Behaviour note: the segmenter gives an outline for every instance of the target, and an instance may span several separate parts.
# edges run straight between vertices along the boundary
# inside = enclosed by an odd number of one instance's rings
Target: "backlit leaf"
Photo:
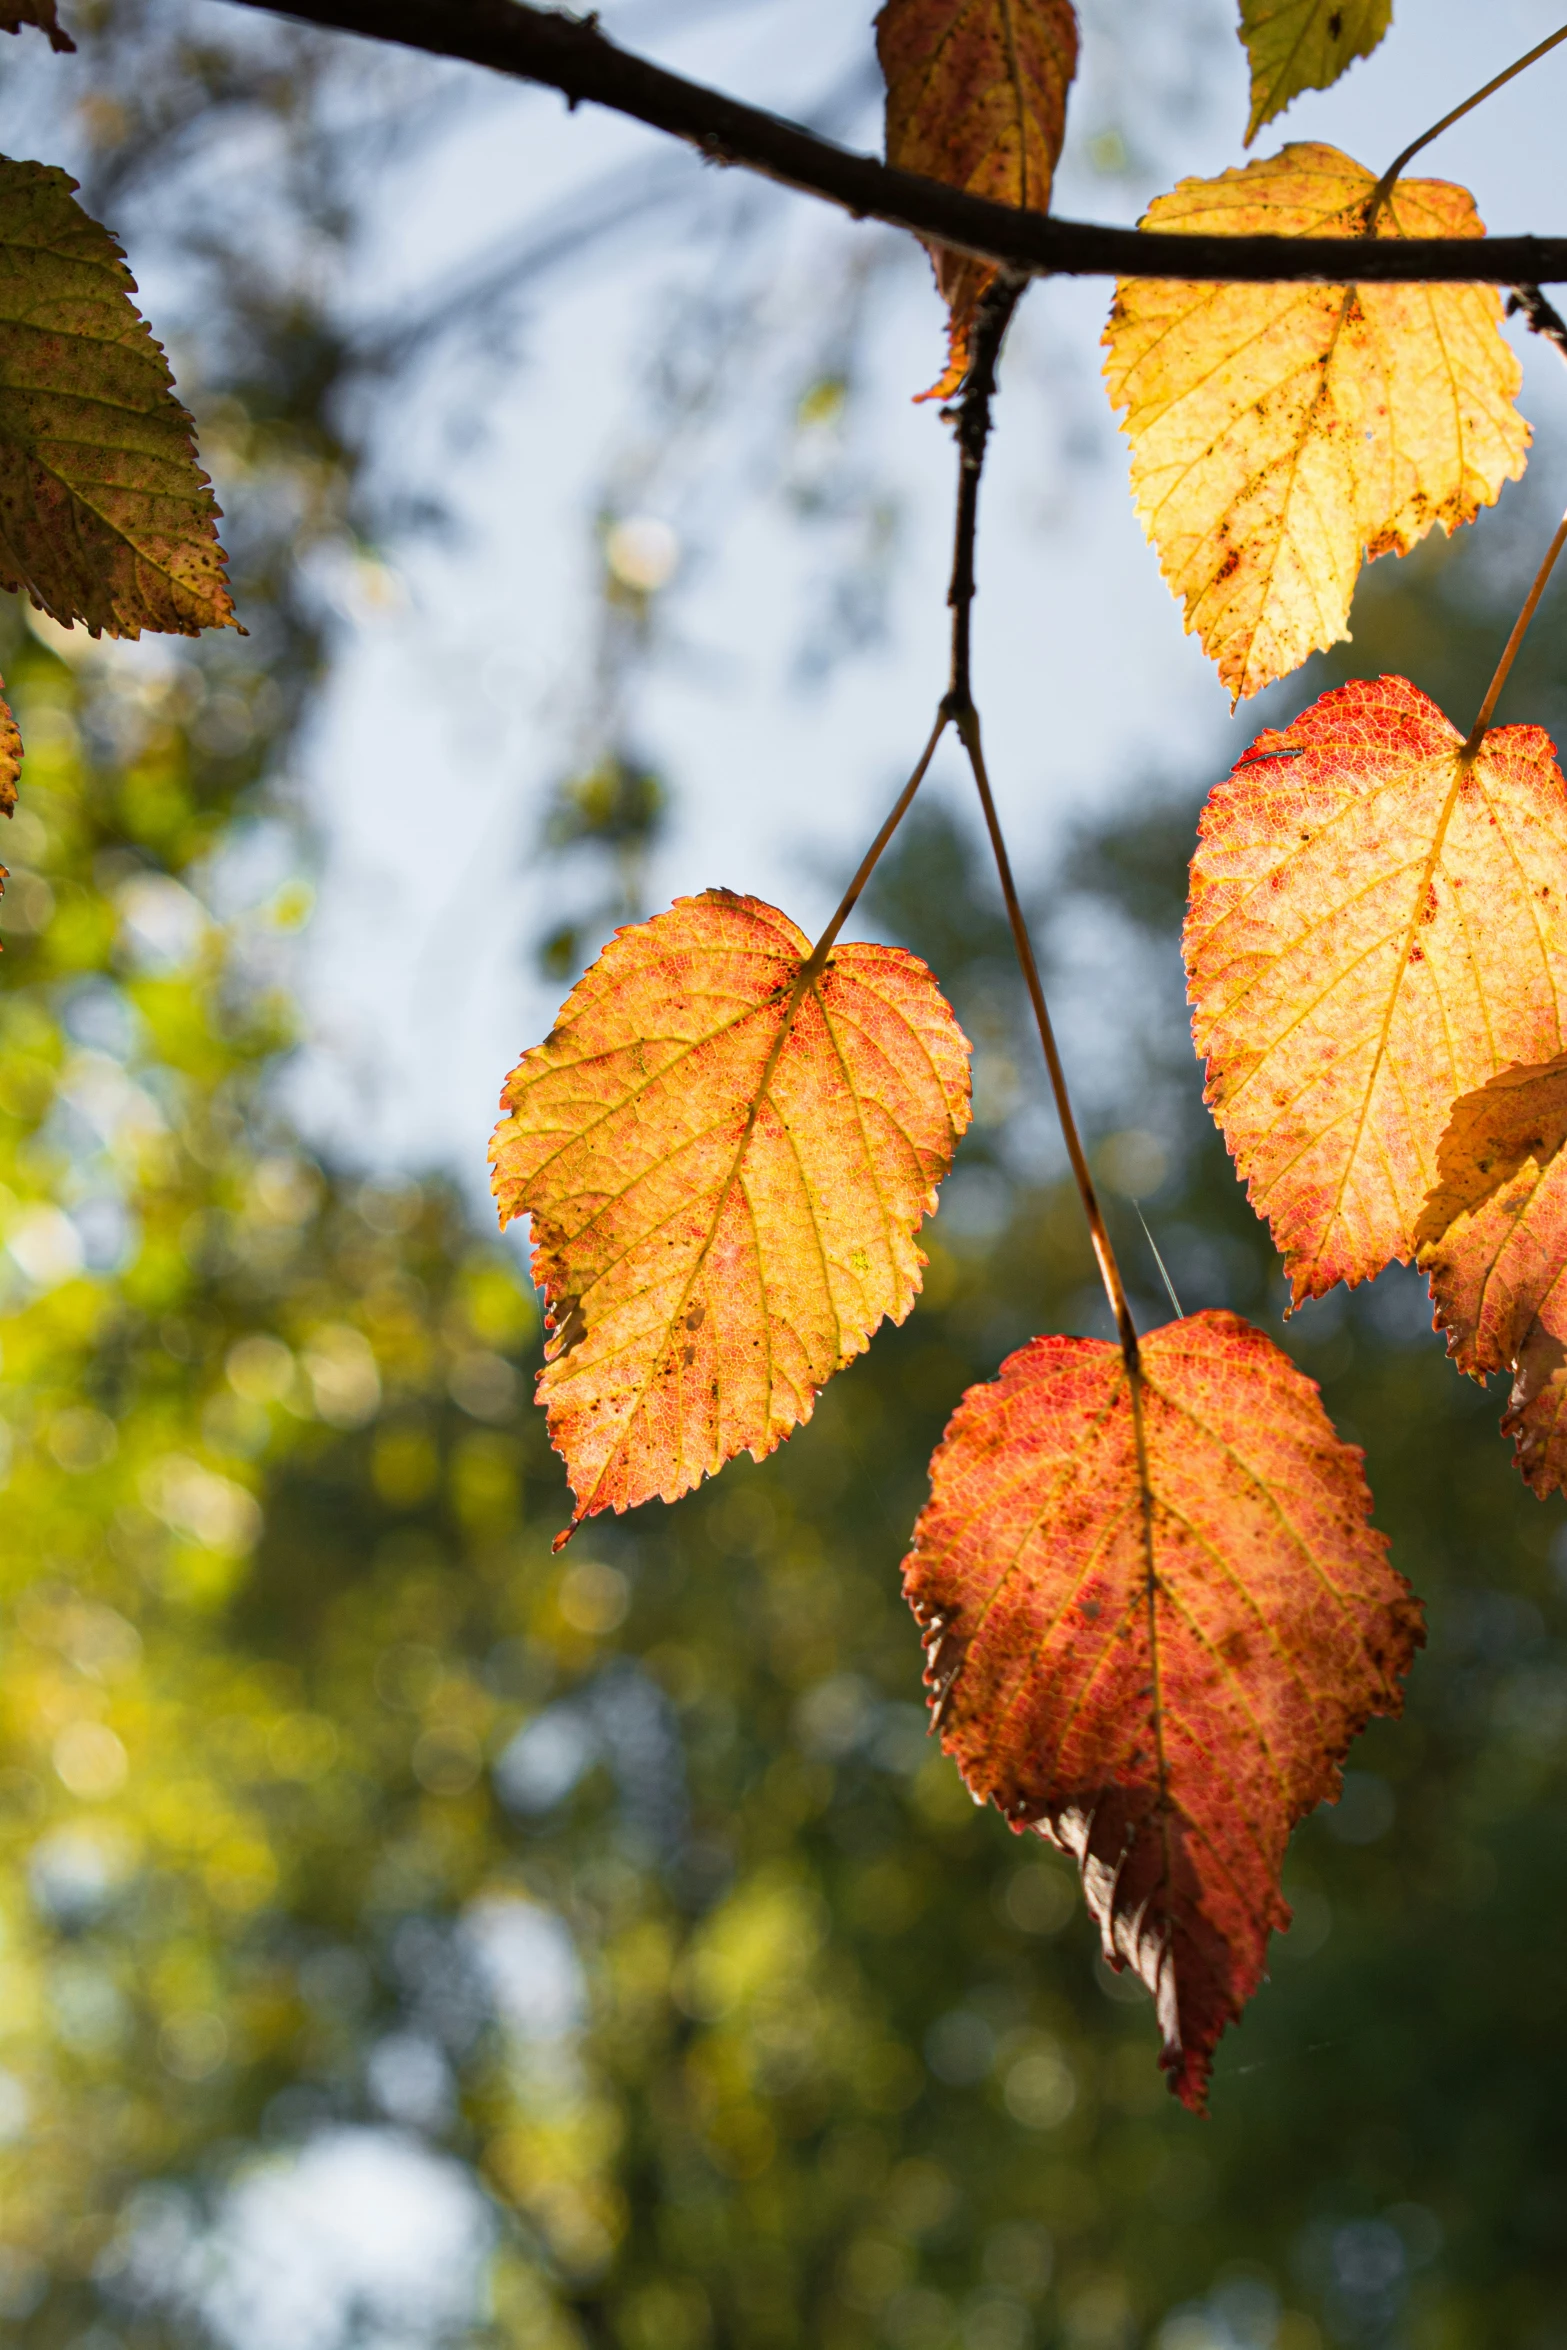
[[[1420,1217],[1418,1263],[1429,1278],[1438,1328],[1447,1330],[1449,1351],[1461,1369],[1481,1378],[1500,1370],[1514,1374],[1514,1389],[1502,1429],[1516,1438],[1516,1463],[1540,1496],[1567,1486],[1567,1152],[1567,1055],[1538,1065],[1510,1068],[1456,1102],[1440,1146],[1438,1179]]]
[[[1208,1061],[1208,1102],[1283,1259],[1297,1303],[1409,1257],[1453,1101],[1518,1060],[1546,1060],[1567,1045],[1567,799],[1550,738],[1536,726],[1496,726],[1466,767],[1457,729],[1402,676],[1328,692],[1282,733],[1265,732],[1208,800],[1198,832],[1184,942],[1193,1042]]]
[[[9,816],[15,808],[23,758],[23,745],[20,731],[7,701],[0,693],[0,813]]]
[[[1201,821],[1184,942],[1195,1046],[1208,1063],[1207,1099],[1285,1261],[1296,1303],[1410,1257],[1452,1103],[1512,1063],[1548,1059],[1567,1047],[1567,797],[1549,737],[1530,725],[1493,729],[1466,770],[1456,729],[1411,683],[1389,676],[1329,692],[1283,732],[1267,731],[1211,795]]]
[[[572,992],[549,1039],[526,1054],[508,1081],[490,1157],[502,1223],[531,1214],[534,1278],[547,1295],[553,1339],[538,1390],[577,1498],[573,1524],[607,1507],[622,1510],[657,1495],[671,1501],[744,1448],[759,1460],[810,1414],[821,1385],[862,1350],[883,1317],[905,1318],[926,1260],[913,1239],[969,1119],[968,1046],[925,965],[899,948],[839,944],[818,978],[798,992],[811,944],[785,916],[757,900],[714,889],[616,937]]]
[[[1399,1681],[1422,1637],[1420,1608],[1371,1527],[1360,1452],[1337,1441],[1314,1387],[1263,1334],[1228,1313],[1205,1312],[1165,1326],[1142,1342],[1149,1504],[1145,1522],[1126,1372],[1118,1346],[1066,1336],[1037,1337],[963,1399],[932,1462],[932,1494],[905,1565],[905,1591],[924,1629],[941,1736],[973,1792],[1074,1856],[1110,1963],[1132,1967],[1156,1998],[1171,2085],[1189,2107],[1202,2108],[1216,2040],[1261,1982],[1268,1936],[1290,1922],[1278,1879],[1290,1828],[1338,1788],[1338,1762],[1369,1715],[1399,1711]]]
[[[38,164],[0,161],[0,587],[27,590],[36,604],[62,622],[84,621],[91,631],[135,637],[144,628],[187,635],[233,620],[211,490],[195,460],[192,422],[175,396],[165,358],[134,303],[135,285],[113,238],[75,203],[67,174]]]
[[[1253,694],[1347,634],[1350,603],[1361,560],[1410,549],[1437,524],[1450,533],[1523,472],[1530,432],[1514,405],[1522,371],[1501,330],[1501,299],[1490,286],[1200,285],[1147,279],[1120,282],[1105,334],[1107,387],[1131,443],[1133,496],[1168,583],[1235,700]],[[1212,181],[1188,180],[1152,205],[1142,225],[1151,230],[1353,238],[1362,233],[1375,181],[1362,167],[1327,145],[1299,144]],[[1400,180],[1376,221],[1378,237],[1483,235],[1470,195],[1447,182]]]
[[[1078,31],[1072,0],[888,0],[877,20],[878,53],[887,85],[886,148],[889,163],[991,200],[1046,211],[1064,134],[1067,96],[1077,63]],[[949,397],[960,386],[969,365],[969,339],[978,304],[996,275],[993,266],[937,245],[932,251],[939,289],[949,305],[949,361],[941,380],[923,398]]]
[[[1372,54],[1392,22],[1392,0],[1241,0],[1239,30],[1251,68],[1251,108],[1245,144],[1305,90],[1329,88],[1355,60]]]

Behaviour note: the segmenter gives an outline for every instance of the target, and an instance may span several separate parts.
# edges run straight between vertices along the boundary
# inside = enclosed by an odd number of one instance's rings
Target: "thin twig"
[[[955,523],[953,560],[948,602],[953,614],[951,673],[947,701],[948,715],[956,720],[973,705],[971,685],[971,618],[976,589],[975,559],[979,492],[991,427],[991,417],[1001,346],[1026,282],[1010,272],[1000,275],[979,302],[972,335],[970,365],[954,424],[959,455],[959,484]]]
[[[866,218],[900,227],[1023,274],[1198,280],[1212,282],[1345,283],[1345,240],[1180,234],[1080,223],[996,203],[846,150],[788,121],[653,65],[608,41],[591,16],[581,19],[514,0],[232,0],[234,4],[476,65],[560,90],[571,104],[598,103],[690,143],[710,162],[744,167]],[[1355,283],[1493,283],[1511,286],[1567,282],[1567,237],[1379,239],[1356,245]]]
[[[1170,1864],[1166,1758],[1163,1735],[1153,1494],[1148,1457],[1143,1373],[1137,1335],[1122,1277],[1084,1154],[983,757],[978,717],[972,705],[957,720],[968,753],[990,838],[1015,945],[1035,1015],[1058,1116],[1102,1280],[1114,1314],[1128,1386],[1139,1491],[1152,1715],[1160,1822],[1166,1878]]]
[[[974,553],[979,485],[990,427],[990,409],[1001,342],[1026,282],[1004,275],[990,288],[979,306],[972,338],[970,366],[955,419],[960,458],[952,575],[948,600],[954,614],[952,672],[949,688],[939,707],[933,729],[914,770],[866,854],[803,969],[798,987],[801,997],[825,966],[831,949],[920,788],[944,732],[968,697],[970,612],[974,596]]]
[[[919,789],[951,717],[945,698],[938,710],[934,726],[918,762],[885,821],[865,855],[831,919],[819,937],[800,976],[799,989],[801,996],[825,966],[831,949]]]
[[[957,424],[960,477],[950,602],[953,614],[951,682],[944,709],[956,725],[974,773],[1017,955],[1038,1027],[1063,1135],[1102,1277],[1122,1341],[1134,1359],[1137,1341],[1125,1290],[1081,1142],[1041,982],[988,779],[972,682],[972,609],[976,593],[976,551],[979,491],[988,441],[1000,348],[1020,292],[1016,283],[1001,278],[983,298],[975,324],[970,371]]]
[[[1165,1881],[1170,1871],[1168,1776],[1163,1730],[1158,1609],[1159,1584],[1155,1547],[1155,1509],[1148,1455],[1143,1371],[1137,1335],[1121,1274],[1086,1161],[984,761],[977,713],[971,704],[958,718],[959,732],[967,749],[987,826],[1018,958],[1028,989],[1048,1069],[1057,1112],[1101,1276],[1115,1318],[1129,1394],[1139,1495],[1153,1736]]]
[[[1508,639],[1472,729],[1461,750],[1460,759],[1465,766],[1471,765],[1479,750],[1497,703],[1525,634],[1532,620],[1558,558],[1567,540],[1567,515],[1563,515]]]
[[[1454,108],[1402,150],[1383,175],[1374,194],[1372,208],[1373,218],[1410,161],[1440,135],[1534,63],[1567,39],[1567,26],[1563,26],[1538,44]]]
[[[1042,1045],[1068,1157],[1089,1228],[1095,1258],[1130,1368],[1137,1355],[1137,1339],[1127,1295],[1079,1134],[1025,918],[1020,903],[985,764],[977,713],[971,705],[957,716],[958,730],[966,748],[980,799],[1016,951]]]

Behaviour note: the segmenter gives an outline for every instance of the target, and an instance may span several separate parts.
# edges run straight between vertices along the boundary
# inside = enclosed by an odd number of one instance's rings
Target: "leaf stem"
[[[949,688],[938,709],[933,729],[915,768],[870,847],[801,972],[797,988],[798,1000],[824,968],[833,945],[920,788],[945,730],[970,702],[971,609],[976,591],[974,559],[979,488],[990,429],[990,412],[1002,339],[1027,281],[1002,272],[982,300],[977,313],[970,365],[955,418],[960,460],[952,574],[947,601],[953,613],[952,667]]]
[[[1478,753],[1497,703],[1525,634],[1532,620],[1556,562],[1567,540],[1567,515],[1563,515],[1505,646],[1473,727],[1461,750],[1460,759],[1464,765],[1471,764]]]
[[[1375,220],[1407,164],[1423,149],[1449,128],[1534,63],[1567,39],[1566,24],[1486,83],[1403,149],[1383,174],[1373,194],[1366,234],[1373,233]]]
[[[801,974],[799,989],[801,995],[821,971],[844,925],[918,791],[952,716],[944,697],[926,745],[912,773],[867,852],[825,929],[821,933]]]
[[[988,775],[972,684],[972,611],[977,591],[976,554],[979,496],[990,432],[1001,347],[1027,280],[1003,270],[979,303],[971,345],[971,361],[955,420],[960,472],[948,603],[952,612],[951,680],[923,760],[869,852],[844,904],[806,968],[810,970],[825,951],[909,803],[947,723],[955,724],[974,775],[1019,964],[1036,1021],[1059,1121],[1099,1270],[1116,1325],[1128,1385],[1139,1493],[1151,1683],[1152,1713],[1164,1882],[1170,1875],[1169,1802],[1160,1681],[1154,1505],[1147,1449],[1142,1368],[1135,1322],[1084,1150]],[[955,1670],[937,1701],[935,1727],[957,1678]]]
[[[1090,1234],[1094,1254],[1129,1368],[1137,1359],[1137,1336],[1118,1262],[1106,1228],[1076,1122],[1026,922],[1019,899],[984,760],[977,712],[971,707],[958,717],[958,726],[976,782],[1017,955],[1043,1049],[1059,1122]]]
[[[1016,951],[1041,1040],[1057,1113],[1101,1274],[1130,1370],[1137,1360],[1137,1338],[1117,1260],[1107,1232],[1075,1118],[1037,966],[994,801],[984,757],[979,716],[972,692],[972,609],[977,589],[975,556],[980,485],[989,437],[1000,347],[1023,286],[1015,279],[1000,276],[979,305],[972,347],[973,356],[957,423],[960,470],[950,602],[953,615],[951,683],[943,708],[956,725],[974,775]]]
[[[979,793],[1019,963],[1025,979],[1047,1065],[1057,1113],[1105,1290],[1114,1315],[1128,1384],[1139,1495],[1152,1714],[1164,1883],[1170,1875],[1168,1777],[1163,1730],[1157,1599],[1159,1591],[1154,1534],[1154,1505],[1146,1435],[1143,1376],[1138,1338],[1127,1295],[1080,1138],[1024,915],[1021,907],[984,760],[977,713],[971,703],[957,720]]]

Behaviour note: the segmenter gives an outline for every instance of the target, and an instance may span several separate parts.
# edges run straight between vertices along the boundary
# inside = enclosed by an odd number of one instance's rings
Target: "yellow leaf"
[[[234,622],[210,486],[195,461],[192,422],[174,394],[167,362],[134,303],[135,284],[112,237],[73,200],[74,181],[55,168],[0,159],[0,587],[26,590],[38,606],[64,624],[83,620],[91,631],[134,637],[144,628],[185,635]]]
[[[1392,676],[1331,691],[1282,733],[1268,731],[1211,796],[1201,822],[1184,943],[1196,1049],[1208,1059],[1207,1096],[1259,1214],[1267,1216],[1298,1302],[1412,1256],[1453,1103],[1513,1063],[1546,1061],[1567,1049],[1567,790],[1545,733],[1529,725],[1493,729],[1466,767],[1457,730],[1413,684]]]
[[[1372,54],[1392,22],[1392,0],[1241,0],[1239,34],[1248,54],[1251,71],[1251,109],[1245,144],[1305,90],[1329,88],[1355,60]]]
[[[1221,285],[1147,279],[1120,282],[1105,335],[1107,385],[1131,443],[1133,497],[1172,591],[1237,702],[1348,634],[1349,607],[1361,560],[1410,549],[1436,524],[1450,533],[1522,473],[1531,431],[1513,405],[1522,371],[1502,333],[1500,296],[1490,286]],[[1299,144],[1212,181],[1190,180],[1153,204],[1142,225],[1152,230],[1354,238],[1362,233],[1375,181],[1363,168],[1329,146]],[[1376,221],[1378,237],[1483,235],[1468,192],[1441,181],[1399,181]]]
[[[501,1222],[532,1215],[534,1277],[547,1296],[552,1337],[538,1390],[577,1497],[573,1525],[600,1510],[677,1497],[744,1448],[759,1460],[810,1414],[821,1385],[862,1350],[879,1321],[908,1314],[925,1260],[913,1239],[969,1119],[968,1046],[926,967],[906,951],[866,943],[836,946],[819,976],[802,988],[810,944],[784,915],[755,899],[714,889],[616,937],[574,990],[548,1040],[526,1054],[508,1081],[490,1155]]]
[[[888,0],[877,20],[878,53],[887,85],[886,150],[889,163],[994,201],[1046,211],[1064,134],[1067,94],[1076,69],[1078,33],[1072,0]],[[996,275],[993,266],[937,245],[931,249],[939,288],[949,305],[949,362],[941,380],[921,398],[948,397],[959,388],[969,365],[969,338],[979,302]]]

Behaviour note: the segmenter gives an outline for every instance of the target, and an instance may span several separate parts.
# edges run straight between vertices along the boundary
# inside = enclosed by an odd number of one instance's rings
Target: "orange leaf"
[[[1429,1278],[1438,1328],[1447,1331],[1449,1351],[1461,1369],[1479,1378],[1503,1369],[1514,1374],[1514,1388],[1502,1430],[1516,1438],[1515,1460],[1527,1481],[1541,1497],[1567,1486],[1567,1153],[1567,1059],[1567,1054],[1539,1065],[1510,1068],[1456,1102],[1439,1150],[1439,1175],[1419,1220],[1418,1263]]]
[[[1107,388],[1131,444],[1133,498],[1172,592],[1236,701],[1252,694],[1344,636],[1361,561],[1411,548],[1437,524],[1450,533],[1522,473],[1531,432],[1513,404],[1522,378],[1494,287],[1228,284],[1120,280],[1105,335]],[[1363,233],[1376,180],[1365,168],[1326,144],[1298,144],[1211,181],[1187,180],[1152,204],[1141,225],[1155,231],[1356,238]],[[1468,191],[1441,181],[1399,181],[1377,217],[1378,238],[1483,235]]]
[[[913,1239],[969,1119],[968,1047],[927,968],[906,951],[872,944],[839,945],[802,993],[809,942],[785,916],[758,900],[714,889],[616,937],[572,992],[549,1039],[525,1055],[507,1083],[490,1159],[502,1223],[532,1215],[534,1277],[547,1294],[552,1340],[538,1390],[577,1498],[573,1526],[598,1511],[678,1496],[744,1448],[760,1460],[810,1414],[821,1385],[862,1350],[879,1321],[908,1314],[926,1260]]]
[[[1399,1682],[1423,1637],[1420,1604],[1386,1562],[1386,1539],[1370,1528],[1361,1453],[1337,1441],[1314,1387],[1264,1335],[1228,1313],[1205,1312],[1155,1330],[1141,1348],[1148,1482],[1146,1521],[1125,1365],[1115,1345],[1060,1336],[1036,1338],[961,1403],[932,1462],[932,1494],[905,1565],[905,1591],[925,1632],[941,1737],[975,1795],[1074,1856],[1111,1965],[1132,1968],[1155,1996],[1172,2088],[1192,2109],[1202,2109],[1215,2043],[1261,1982],[1268,1935],[1290,1923],[1278,1880],[1290,1828],[1339,1787],[1338,1763],[1369,1715],[1400,1710]]]
[[[1072,0],[888,0],[877,20],[878,53],[887,85],[886,150],[889,163],[997,202],[1045,211],[1064,135],[1067,94],[1077,67],[1078,31]],[[980,300],[996,276],[993,265],[939,245],[931,248],[939,289],[949,305],[949,362],[941,380],[920,398],[948,398],[960,387],[970,363],[969,339]]]
[[[23,758],[23,743],[19,728],[9,705],[0,692],[0,813],[9,816],[15,808]]]
[[[1567,793],[1547,735],[1528,725],[1494,729],[1466,768],[1457,731],[1413,684],[1388,676],[1329,692],[1283,732],[1267,731],[1211,795],[1201,821],[1184,942],[1196,1051],[1207,1058],[1207,1099],[1285,1261],[1296,1303],[1410,1257],[1452,1103],[1512,1063],[1544,1060],[1567,1048]]]
[[[59,53],[74,53],[76,44],[58,23],[56,0],[0,0],[0,31],[16,34],[24,26],[36,27],[47,35],[52,49]]]

